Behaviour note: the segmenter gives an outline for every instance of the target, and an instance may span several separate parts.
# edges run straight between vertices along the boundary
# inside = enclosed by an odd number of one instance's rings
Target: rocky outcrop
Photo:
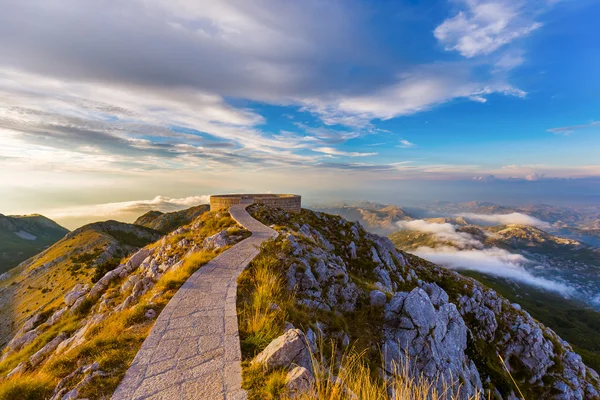
[[[310,391],[313,387],[315,379],[309,370],[301,366],[296,366],[289,371],[286,377],[286,385],[288,392],[289,398],[294,398],[302,394]]]
[[[288,368],[294,365],[300,366],[312,372],[312,366],[310,353],[306,339],[302,331],[298,329],[290,329],[274,340],[260,353],[256,356],[252,362],[256,364],[264,364],[267,369],[280,368],[278,367]]]
[[[288,289],[293,294],[297,305],[326,319],[311,321],[310,326],[326,339],[333,339],[342,347],[358,339],[365,341],[361,331],[353,335],[336,321],[345,313],[351,321],[353,313],[368,313],[379,326],[370,328],[372,332],[383,332],[382,337],[371,347],[383,349],[384,359],[383,373],[389,377],[397,372],[396,366],[407,366],[415,375],[438,380],[437,384],[459,382],[454,388],[462,399],[486,391],[500,398],[516,399],[514,384],[506,372],[500,358],[506,361],[506,366],[528,398],[561,399],[597,399],[600,383],[595,371],[585,366],[580,356],[551,330],[536,321],[526,312],[474,280],[406,255],[394,248],[390,240],[368,233],[357,223],[349,223],[337,217],[306,211],[291,223],[285,213],[261,210],[262,222],[284,227],[279,235],[290,250],[284,270]],[[263,359],[286,341],[281,336],[259,355]],[[306,336],[315,334],[309,329]],[[286,334],[294,331],[287,328]]]
[[[459,379],[463,384],[460,390],[462,396],[470,397],[483,390],[480,377],[474,363],[466,355],[468,329],[454,304],[448,302],[448,295],[435,284],[414,288],[411,292],[397,292],[386,307],[384,328],[385,332],[384,355],[386,372],[392,376],[402,370],[405,362],[417,376],[422,375],[433,381],[437,380],[438,389],[442,391],[443,385]]]

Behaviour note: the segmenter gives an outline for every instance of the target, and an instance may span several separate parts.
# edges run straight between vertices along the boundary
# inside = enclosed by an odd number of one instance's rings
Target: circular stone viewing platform
[[[210,210],[212,211],[227,210],[232,205],[243,203],[255,203],[282,209],[289,212],[299,213],[301,210],[301,196],[292,194],[225,194],[223,195],[214,195],[210,196]]]

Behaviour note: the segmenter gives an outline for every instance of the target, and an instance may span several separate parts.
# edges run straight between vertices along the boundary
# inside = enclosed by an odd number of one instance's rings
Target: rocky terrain
[[[12,399],[17,397],[46,399],[107,398],[117,386],[160,312],[187,277],[225,248],[247,236],[247,232],[237,227],[227,213],[208,213],[164,236],[149,228],[112,221],[88,225],[73,232],[46,252],[20,266],[10,279],[9,287],[12,293],[21,293],[33,284],[33,276],[45,277],[45,288],[51,288],[51,292],[44,293],[41,304],[29,304],[28,312],[21,312],[21,318],[14,321],[0,360],[0,399]],[[84,272],[58,285],[52,281],[78,262],[87,264],[79,268]],[[2,303],[14,310],[25,307],[18,298],[5,296]],[[108,260],[112,260],[109,268],[98,270]],[[1,293],[6,294],[6,285]]]
[[[339,215],[347,220],[359,222],[369,230],[375,233],[381,234],[385,234],[396,230],[395,222],[413,219],[405,210],[397,206],[368,202],[363,202],[355,205],[348,205],[344,204],[340,205],[323,207],[318,207],[317,210],[328,213]]]
[[[430,380],[441,389],[448,387],[461,399],[477,393],[499,399],[517,399],[521,390],[527,399],[598,399],[600,382],[595,371],[586,366],[574,349],[551,329],[535,320],[527,311],[472,278],[466,277],[396,249],[389,239],[367,232],[361,225],[330,214],[305,210],[296,215],[262,206],[250,206],[251,215],[280,232],[278,239],[268,242],[240,278],[238,290],[238,313],[241,346],[245,361],[244,383],[251,399],[265,399],[265,390],[296,396],[319,390],[316,382],[325,378],[343,389],[341,398],[358,398],[358,389],[336,368],[343,353],[352,350],[366,355],[369,379],[384,382],[401,381],[404,373]],[[4,306],[17,316],[5,334],[7,339],[0,362],[0,399],[10,399],[24,393],[33,398],[63,399],[107,398],[118,384],[161,310],[189,275],[225,248],[247,236],[226,213],[207,212],[164,236],[149,228],[110,221],[80,228],[38,256],[20,265],[1,286]],[[386,396],[393,398],[394,386],[386,386]],[[401,372],[396,366],[409,364],[410,368]]]
[[[7,216],[0,214],[0,275],[19,264],[21,262],[35,255],[64,237],[69,231],[48,218],[38,214],[18,216]]]
[[[288,390],[296,390],[299,384],[316,379],[312,375],[315,365],[306,361],[306,352],[295,337],[305,337],[309,348],[315,345],[316,338],[320,336],[335,340],[340,349],[346,348],[351,344],[375,355],[380,347],[385,358],[379,373],[385,378],[391,378],[395,372],[394,366],[408,359],[414,372],[433,379],[440,377],[461,383],[453,388],[464,398],[474,393],[486,391],[492,398],[515,399],[518,392],[502,364],[501,357],[526,398],[563,399],[598,399],[599,382],[597,373],[584,365],[580,356],[551,329],[536,321],[517,304],[512,303],[475,280],[437,266],[396,249],[390,240],[367,232],[357,223],[350,223],[339,217],[305,210],[299,217],[254,206],[254,216],[265,224],[271,224],[280,231],[275,259],[283,260],[276,266],[288,290],[272,308],[282,310],[285,321],[280,324],[280,335],[268,344],[256,345],[256,334],[241,331],[242,348],[249,362],[246,372],[246,385],[251,391],[251,398],[260,398],[261,384],[266,378],[256,379],[255,364],[262,364],[265,371],[276,374],[279,368],[287,372],[285,380]],[[244,303],[253,298],[243,291],[252,291],[252,286],[240,282],[240,326],[244,326]],[[252,275],[255,266],[251,266],[248,273]]]
[[[190,223],[199,216],[208,211],[211,207],[207,204],[205,204],[174,212],[164,213],[157,211],[150,211],[137,219],[133,224],[144,226],[158,231],[165,234],[170,232],[181,226],[186,225]]]
[[[0,317],[3,322],[0,326],[0,343],[4,344],[17,331],[24,321],[43,310],[61,303],[63,295],[77,283],[86,283],[98,278],[109,269],[113,268],[118,264],[118,260],[143,246],[160,238],[161,234],[151,229],[113,221],[90,224],[71,232],[52,246],[3,274],[0,283]]]

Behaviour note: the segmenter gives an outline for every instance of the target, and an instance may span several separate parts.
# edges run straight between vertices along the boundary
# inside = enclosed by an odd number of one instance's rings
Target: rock
[[[371,307],[372,306],[375,307],[382,307],[386,305],[387,299],[386,294],[379,290],[374,290],[369,293]]]
[[[80,298],[89,292],[89,285],[77,284],[64,296],[64,302],[65,302],[67,306],[71,306]]]
[[[155,249],[147,248],[142,248],[137,252],[133,255],[130,258],[128,262],[130,271],[133,271],[139,267],[144,260],[148,257],[153,254],[154,250]]]
[[[151,309],[150,309],[146,311],[145,316],[146,318],[151,319],[155,318],[157,314],[155,310]]]
[[[29,331],[33,329],[42,323],[43,317],[42,313],[37,313],[31,317],[24,323],[19,332],[22,333]]]
[[[90,372],[96,371],[99,370],[100,366],[98,362],[94,362],[91,364],[87,365],[83,367],[81,373],[86,374]]]
[[[349,246],[350,256],[352,259],[357,258],[356,247],[355,243],[353,242],[351,242]]]
[[[55,351],[59,344],[66,340],[68,336],[65,332],[61,332],[54,338],[29,358],[29,362],[33,368],[40,364],[46,356]]]
[[[288,390],[290,398],[294,398],[303,393],[307,392],[311,390],[314,384],[315,380],[313,376],[309,370],[300,366],[296,366],[289,371],[286,377],[286,386]]]
[[[14,351],[18,351],[25,346],[29,344],[38,337],[39,333],[37,330],[32,330],[27,332],[26,332],[19,336],[14,338],[8,343],[7,347]]]
[[[437,286],[427,287],[434,295],[437,307],[423,288],[415,288],[410,293],[401,292],[394,295],[386,307],[384,331],[385,341],[383,348],[385,367],[388,373],[394,373],[397,367],[408,363],[412,371],[417,371],[429,379],[440,379],[438,386],[444,381],[448,382],[458,379],[462,382],[461,396],[473,396],[476,391],[483,390],[478,372],[466,355],[467,343],[467,327],[455,305],[447,302],[447,294]]]
[[[50,326],[54,325],[67,311],[68,309],[68,307],[64,307],[54,312],[50,318],[46,322],[47,325]]]
[[[77,399],[79,391],[77,388],[75,388],[65,394],[61,399],[62,400],[73,400]]]
[[[312,366],[310,353],[303,333],[298,329],[291,329],[272,341],[264,350],[255,357],[252,363],[265,364],[268,369],[282,367],[286,368],[294,364],[305,368],[312,372]]]
[[[203,244],[203,250],[216,250],[226,246],[229,244],[228,238],[226,229],[222,231],[204,239]]]
[[[13,377],[14,376],[19,375],[26,371],[27,367],[27,365],[25,362],[21,362],[12,370],[8,373],[6,377],[9,378]]]
[[[121,286],[121,291],[127,291],[131,289],[137,282],[141,280],[141,279],[140,275],[135,274],[137,275],[131,275]]]

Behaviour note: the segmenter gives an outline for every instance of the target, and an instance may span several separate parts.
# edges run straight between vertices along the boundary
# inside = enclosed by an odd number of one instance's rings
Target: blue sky
[[[146,0],[92,2],[27,0],[4,5],[0,21],[0,181],[4,194],[0,204],[2,213],[45,212],[58,218],[118,208],[117,204],[172,197],[184,205],[210,193],[240,191],[298,191],[314,201],[363,198],[367,187],[373,200],[399,201],[497,199],[515,203],[527,201],[569,202],[598,201],[600,169],[600,40],[600,2],[584,0],[323,1],[290,2],[277,0],[238,1]]]

